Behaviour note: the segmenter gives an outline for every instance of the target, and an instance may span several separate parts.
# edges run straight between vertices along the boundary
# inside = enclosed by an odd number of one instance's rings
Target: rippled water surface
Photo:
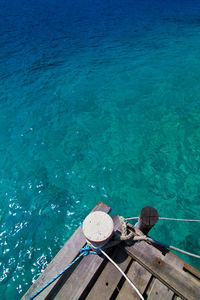
[[[50,1],[44,0],[0,0],[0,195],[0,292],[2,299],[19,299],[55,255],[79,224],[98,201],[102,201],[113,207],[113,212],[129,217],[138,215],[144,205],[153,205],[162,217],[195,218],[199,220],[200,176],[200,3],[196,0],[175,1],[103,0]],[[154,238],[198,254],[200,244],[199,233],[200,225],[160,221],[150,233]],[[186,258],[189,263],[199,268],[199,262],[194,259]]]

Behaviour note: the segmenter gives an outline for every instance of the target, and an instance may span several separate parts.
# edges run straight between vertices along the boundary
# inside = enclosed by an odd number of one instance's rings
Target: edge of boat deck
[[[170,251],[166,248],[150,244],[145,241],[141,241],[130,244],[122,243],[109,249],[108,255],[118,264],[140,291],[145,299],[174,299],[200,300],[200,272]],[[108,299],[115,299],[119,300],[130,299],[139,299],[139,297],[124,278],[120,272],[104,257],[99,255],[90,254],[82,258],[34,299],[48,299],[85,299],[89,300]],[[41,288],[59,273],[79,255],[79,251],[86,243],[86,241],[81,228],[79,227],[74,233],[23,297],[22,300],[27,300],[37,291]],[[102,211],[109,213],[111,209],[100,201],[92,211]],[[115,231],[120,230],[120,224],[117,216],[113,216]],[[135,234],[143,235],[143,233],[129,224],[129,230],[133,230]]]

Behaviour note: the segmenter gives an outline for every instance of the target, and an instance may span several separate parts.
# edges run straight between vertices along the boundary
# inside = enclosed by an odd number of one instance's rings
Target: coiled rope
[[[90,253],[94,254],[98,254],[102,253],[118,270],[125,278],[131,286],[136,292],[142,300],[144,300],[143,296],[137,288],[133,283],[121,269],[107,254],[102,248],[102,247],[106,248],[108,248],[119,243],[121,241],[133,240],[134,241],[141,241],[143,240],[148,242],[152,244],[155,243],[159,244],[165,247],[196,258],[200,259],[200,255],[193,254],[175,247],[174,246],[166,245],[157,241],[153,240],[145,235],[143,236],[135,236],[133,232],[131,231],[128,232],[127,223],[126,221],[129,220],[139,219],[139,217],[125,218],[119,216],[120,223],[121,227],[121,234],[115,236],[115,240],[111,242],[109,246],[107,247],[103,247],[106,245],[102,245],[101,247],[97,247],[91,246],[94,248],[98,249],[99,251],[100,252],[92,251],[90,245],[86,244],[86,246],[80,249],[80,253],[78,257],[73,260],[69,265],[53,278],[33,295],[28,299],[30,300],[34,299],[37,296],[43,291],[51,284],[57,279],[67,270],[81,258],[89,254]],[[177,219],[171,218],[161,218],[161,217],[158,219],[177,221],[179,221],[200,222],[200,220]]]
[[[143,236],[134,236],[133,239],[135,241],[143,240],[151,243],[151,244],[155,243],[165,247],[167,248],[183,254],[199,259],[200,259],[200,256],[196,254],[191,253],[173,246],[164,244],[155,240],[153,240],[145,235]],[[177,221],[183,221],[188,222],[186,221],[193,222],[200,222],[200,220],[184,219],[167,218],[163,218],[161,217],[158,219]],[[124,219],[125,221],[130,220],[139,219],[139,217],[133,217],[131,218],[126,218]],[[124,217],[120,217],[120,223],[123,218]],[[125,226],[124,224],[123,227]]]
[[[128,234],[127,231],[127,224],[125,220],[122,216],[119,216],[120,223],[121,227],[121,232],[120,239],[121,241],[125,241],[131,239],[134,235],[134,234],[131,230]]]

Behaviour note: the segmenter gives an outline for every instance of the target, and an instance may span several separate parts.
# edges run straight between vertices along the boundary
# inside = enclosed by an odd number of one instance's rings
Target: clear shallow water
[[[164,1],[114,1],[43,1],[1,1],[0,6],[0,190],[1,195],[0,208],[1,229],[0,233],[1,257],[0,293],[4,299],[19,299],[46,266],[95,204],[99,201],[103,201],[112,207],[114,212],[128,217],[137,216],[144,205],[153,205],[162,217],[199,218],[200,146],[200,8],[198,1],[177,1],[173,3]],[[150,234],[157,239],[198,254],[200,244],[198,224],[174,223],[160,221]],[[188,262],[199,268],[198,260],[186,258]]]

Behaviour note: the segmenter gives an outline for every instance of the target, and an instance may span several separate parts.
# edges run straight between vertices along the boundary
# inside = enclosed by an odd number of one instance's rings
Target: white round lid
[[[114,228],[114,224],[112,219],[107,213],[100,211],[96,211],[91,213],[87,216],[83,222],[83,232],[87,240],[88,240],[95,243],[96,242],[102,242],[106,240],[112,235]]]

